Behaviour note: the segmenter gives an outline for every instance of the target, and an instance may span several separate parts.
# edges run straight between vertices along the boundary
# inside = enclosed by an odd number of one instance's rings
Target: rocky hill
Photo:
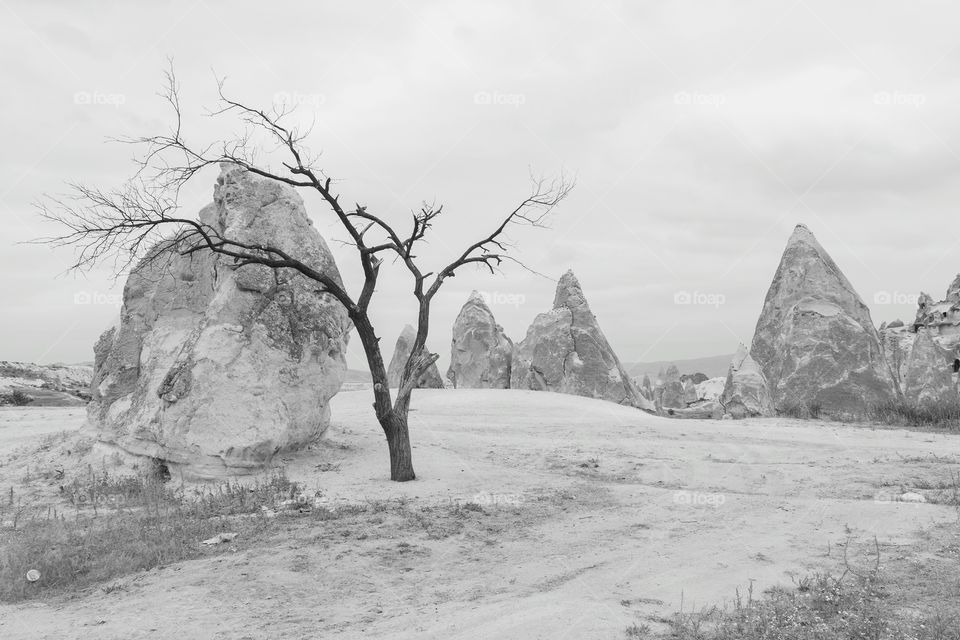
[[[86,404],[90,397],[89,390],[92,379],[93,367],[85,364],[71,365],[59,364],[43,365],[21,362],[0,361],[0,404],[14,404],[27,403],[33,406],[77,406]]]

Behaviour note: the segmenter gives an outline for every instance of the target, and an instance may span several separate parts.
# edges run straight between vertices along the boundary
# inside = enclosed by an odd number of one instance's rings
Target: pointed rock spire
[[[412,351],[416,336],[416,330],[409,324],[404,327],[396,344],[394,353],[388,368],[388,382],[391,387],[399,387],[406,363]],[[440,389],[444,388],[444,382],[434,361],[421,375],[416,388],[433,388]]]
[[[514,353],[511,375],[511,388],[551,391],[604,399],[653,411],[653,403],[643,397],[609,345],[587,303],[580,285],[572,271],[567,271],[558,283],[553,309],[536,317],[525,338],[517,347]]]
[[[889,401],[899,396],[899,389],[883,356],[878,335],[867,307],[836,264],[805,226],[799,224],[790,237],[766,297],[749,354],[759,365],[769,385],[774,404],[779,410],[794,405],[817,405],[830,414],[861,411],[868,405]]]
[[[456,388],[509,388],[512,356],[514,347],[512,342],[497,323],[492,312],[481,294],[474,290],[460,312],[452,328],[451,359],[447,373],[447,377]]]
[[[767,382],[760,367],[749,354],[745,346],[741,343],[730,364],[727,377],[720,398],[720,402],[724,408],[724,413],[734,418],[741,418],[773,415],[773,408]]]

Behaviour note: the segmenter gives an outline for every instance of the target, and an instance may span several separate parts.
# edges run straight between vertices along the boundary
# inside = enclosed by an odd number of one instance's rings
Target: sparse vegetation
[[[216,552],[202,546],[200,542],[227,530],[238,531],[245,536],[263,531],[278,509],[298,505],[303,489],[280,472],[251,485],[229,482],[191,491],[169,485],[156,467],[139,476],[93,473],[62,486],[63,506],[29,504],[11,487],[0,502],[0,601],[15,601],[48,592],[98,583],[130,573]],[[32,582],[25,577],[30,570],[38,571],[40,578]]]
[[[890,599],[886,584],[877,572],[861,576],[846,573],[838,577],[828,574],[814,574],[798,581],[795,589],[771,589],[763,599],[753,599],[751,592],[745,597],[738,592],[730,609],[714,609],[691,614],[678,614],[670,623],[670,630],[664,637],[679,640],[842,640],[960,640],[960,618],[955,610],[917,616],[907,615]],[[645,637],[630,634],[629,628],[626,637]]]
[[[796,403],[788,404],[778,408],[778,414],[782,416],[800,419],[819,419],[823,416],[822,408],[822,404],[817,402],[810,402],[806,403]]]
[[[865,421],[873,422],[885,425],[960,430],[960,402],[949,404],[935,404],[931,403],[916,405],[901,400],[887,403],[869,408],[864,417]]]
[[[778,587],[768,590],[763,598],[755,598],[751,586],[744,595],[738,589],[730,606],[723,608],[716,607],[691,613],[682,612],[665,621],[669,628],[665,634],[656,634],[632,624],[625,632],[627,638],[666,638],[674,640],[960,640],[960,605],[950,585],[936,593],[930,592],[928,568],[906,560],[909,570],[897,565],[903,576],[881,570],[879,545],[872,566],[866,571],[857,571],[845,560],[840,574],[816,572],[795,580],[791,588]],[[941,569],[949,575],[956,570],[956,559],[940,558]],[[911,580],[921,573],[923,589]]]
[[[29,395],[18,389],[16,389],[11,392],[6,394],[0,394],[0,405],[26,406],[34,401]]]

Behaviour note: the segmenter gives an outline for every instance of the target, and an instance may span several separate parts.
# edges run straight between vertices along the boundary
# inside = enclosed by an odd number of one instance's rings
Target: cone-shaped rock
[[[460,312],[454,324],[451,348],[451,362],[446,375],[455,388],[491,388],[504,389],[510,387],[510,377],[513,343],[496,322],[492,312],[481,295],[474,291]]]
[[[411,353],[416,337],[416,331],[412,326],[406,325],[396,343],[394,353],[388,368],[388,382],[391,387],[399,387],[404,368]],[[444,388],[444,382],[434,361],[421,375],[416,388],[431,388],[440,389]]]
[[[650,401],[654,401],[654,390],[649,375],[645,373],[643,377],[641,387],[640,385],[640,390],[644,398]]]
[[[235,266],[235,260],[202,251],[187,256],[152,253],[132,271],[125,285],[119,324],[102,335],[95,348],[95,366],[89,420],[101,440],[133,454],[161,459],[190,476],[210,477],[266,465],[276,453],[297,448],[316,440],[329,425],[329,401],[340,388],[346,372],[345,353],[350,326],[345,308],[330,295],[319,292],[317,283],[289,271],[279,272],[258,265]],[[214,202],[200,211],[199,220],[224,236],[246,243],[269,245],[285,251],[339,282],[340,276],[330,251],[307,217],[301,197],[289,186],[254,175],[238,167],[225,165],[214,189]]]
[[[720,399],[726,414],[734,418],[741,418],[773,415],[773,408],[767,382],[761,369],[747,351],[745,346],[741,344],[731,362]]]
[[[858,412],[868,405],[894,400],[900,393],[883,355],[878,335],[866,306],[838,267],[805,226],[798,225],[788,242],[769,290],[755,332],[750,354],[760,366],[769,385],[774,405],[778,410],[793,406],[818,406],[828,413]]]
[[[551,391],[604,399],[653,411],[653,404],[642,396],[623,367],[604,336],[584,297],[581,287],[572,271],[568,271],[559,281],[552,310],[537,316],[514,354],[511,377],[511,388]]]
[[[676,408],[680,408],[686,406],[684,399],[684,391],[679,370],[674,364],[670,364],[666,370],[663,380],[663,385],[660,400],[660,406],[665,409]]]
[[[903,391],[907,400],[916,405],[955,405],[958,400],[958,393],[953,374],[953,354],[939,346],[932,337],[929,330],[921,328],[917,333],[908,359],[903,384]]]

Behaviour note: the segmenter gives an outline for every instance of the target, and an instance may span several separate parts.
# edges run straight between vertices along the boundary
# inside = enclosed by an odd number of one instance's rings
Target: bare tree
[[[500,219],[490,233],[472,243],[438,272],[425,271],[417,261],[417,250],[444,209],[427,204],[412,214],[410,231],[403,233],[363,205],[345,208],[331,188],[331,182],[302,143],[309,133],[284,123],[288,108],[256,109],[226,97],[222,80],[218,81],[219,105],[210,116],[236,116],[246,127],[243,135],[199,148],[187,143],[183,135],[179,87],[172,68],[165,73],[166,86],[162,95],[173,109],[175,121],[168,134],[121,140],[138,147],[136,175],[122,189],[107,191],[74,183],[69,197],[43,199],[38,206],[41,215],[66,227],[64,233],[40,242],[79,249],[74,269],[83,269],[110,257],[119,258],[118,273],[139,260],[207,251],[234,259],[236,266],[263,265],[276,270],[293,270],[316,282],[344,306],[361,340],[372,376],[375,414],[384,432],[389,450],[391,479],[400,482],[414,479],[408,423],[411,395],[421,375],[439,356],[424,349],[429,329],[431,302],[445,281],[466,265],[474,265],[495,272],[505,260],[511,260],[506,234],[514,225],[543,226],[544,220],[567,195],[574,184],[562,177],[551,182],[534,178],[532,192]],[[296,188],[313,190],[320,194],[349,237],[348,243],[356,249],[364,279],[359,295],[353,296],[327,274],[310,266],[309,257],[291,255],[276,247],[241,242],[196,219],[177,215],[181,188],[206,167],[225,162]],[[392,255],[413,277],[413,294],[418,304],[417,332],[395,399],[391,395],[379,340],[368,313],[384,258]],[[276,146],[285,157],[282,171],[258,162],[256,136]]]

